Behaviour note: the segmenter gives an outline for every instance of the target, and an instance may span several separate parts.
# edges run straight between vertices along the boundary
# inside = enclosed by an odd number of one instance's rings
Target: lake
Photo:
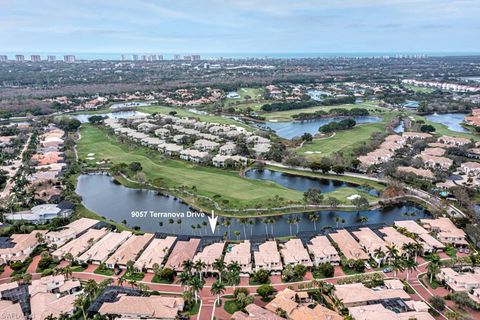
[[[287,139],[291,139],[302,135],[307,132],[314,135],[318,132],[319,127],[334,121],[339,121],[345,119],[344,117],[333,117],[329,118],[324,118],[312,120],[302,121],[276,122],[268,122],[263,125],[275,131],[277,135],[283,138]],[[379,122],[382,120],[380,117],[372,116],[364,116],[362,117],[352,117],[358,124],[369,123],[374,123]]]
[[[360,185],[337,180],[321,178],[315,178],[290,174],[267,169],[262,170],[252,169],[245,172],[245,177],[252,179],[268,180],[276,183],[288,188],[304,192],[310,189],[318,189],[323,193],[331,192],[342,187],[347,187],[356,188],[368,192],[375,196],[379,196],[378,191],[374,190],[368,190],[361,186]]]
[[[118,222],[126,220],[129,227],[138,226],[145,232],[161,232],[182,235],[212,235],[208,225],[208,217],[188,217],[188,213],[193,211],[190,207],[171,196],[162,196],[151,190],[131,189],[115,183],[113,178],[107,175],[99,174],[83,174],[79,176],[76,191],[82,198],[82,202],[85,207],[108,219]],[[234,231],[242,232],[241,239],[267,234],[277,237],[290,235],[290,226],[293,234],[297,234],[297,225],[288,224],[288,218],[293,217],[301,218],[298,224],[299,233],[315,232],[315,226],[317,230],[337,226],[336,217],[345,222],[339,222],[339,227],[361,226],[360,217],[365,216],[369,218],[367,224],[391,224],[396,220],[408,220],[429,217],[428,213],[423,209],[411,204],[403,204],[386,208],[356,212],[336,210],[318,212],[319,219],[314,225],[308,218],[308,214],[284,215],[275,217],[275,223],[265,224],[261,218],[251,219],[254,224],[241,224],[236,218],[229,219],[231,224],[229,228],[223,225],[227,218],[219,217],[219,224],[215,235],[222,235],[226,232],[230,232],[229,239],[235,239]],[[156,217],[156,213],[165,213],[170,217]],[[146,217],[139,217],[138,212],[147,212]],[[170,224],[168,219],[173,219],[174,223]],[[177,219],[181,219],[181,224],[177,223]]]
[[[443,124],[447,126],[449,130],[451,130],[457,132],[469,132],[468,130],[464,128],[461,124],[464,120],[466,114],[462,113],[452,113],[438,114],[434,114],[425,116],[426,119],[433,122]]]
[[[118,112],[114,112],[99,114],[82,114],[72,115],[71,117],[77,119],[82,123],[88,123],[88,119],[91,117],[96,115],[110,118],[115,119],[129,118],[130,117],[142,115],[148,115],[146,114],[141,112],[135,111],[120,111]]]
[[[403,120],[393,129],[395,133],[403,133],[405,131],[404,122]]]

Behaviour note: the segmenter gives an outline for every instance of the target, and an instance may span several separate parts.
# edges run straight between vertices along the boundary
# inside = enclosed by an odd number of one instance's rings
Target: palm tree
[[[143,283],[139,283],[137,287],[138,287],[139,290],[143,293],[147,292],[149,289],[148,285],[147,285]]]
[[[193,268],[194,268],[196,272],[198,272],[200,279],[202,279],[203,271],[206,267],[206,263],[201,260],[197,260],[194,264]]]
[[[248,219],[244,218],[241,218],[238,220],[241,225],[243,226],[243,230],[245,239],[247,238],[246,235],[246,226]]]
[[[290,232],[290,236],[292,236],[292,224],[296,223],[295,222],[295,219],[291,217],[290,216],[287,220],[287,224],[289,225]]]
[[[189,286],[191,278],[191,276],[188,272],[184,271],[180,273],[178,277],[177,283],[181,284],[184,289],[185,289]]]
[[[401,272],[405,270],[405,262],[402,257],[396,256],[391,264],[392,269],[394,273],[394,278],[397,278],[397,272],[399,271]]]
[[[432,254],[430,258],[430,261],[427,267],[427,270],[430,274],[430,284],[433,280],[433,276],[439,271],[440,267],[440,259],[438,255],[436,254]]]
[[[315,232],[317,230],[316,226],[316,222],[319,220],[319,216],[315,213],[310,213],[308,216],[309,219],[312,223],[313,221],[314,227]]]
[[[253,227],[255,224],[255,220],[251,219],[248,219],[248,223],[250,226],[250,233],[251,237],[253,233]]]
[[[222,275],[225,270],[226,266],[226,265],[223,259],[217,259],[213,262],[212,267],[217,270],[219,274],[219,279],[221,283],[222,280]]]
[[[227,228],[228,236],[229,239],[230,237],[230,231],[231,223],[230,218],[229,220],[228,218],[223,221],[223,226]]]
[[[299,223],[301,222],[301,218],[302,217],[298,216],[295,218],[295,222],[294,222],[296,226],[297,233],[298,235],[299,229]]]
[[[406,280],[408,283],[409,277],[409,273],[417,269],[418,265],[418,263],[412,259],[407,259],[405,262],[405,268],[407,272],[406,275]]]
[[[416,242],[415,245],[415,262],[417,262],[417,259],[418,255],[423,253],[424,251],[424,247],[422,243],[418,242]]]
[[[182,266],[183,270],[190,274],[191,274],[191,272],[193,268],[194,264],[193,264],[192,260],[188,259],[182,262]]]
[[[384,251],[379,247],[374,250],[373,256],[377,261],[378,259],[379,266],[381,265],[382,261],[385,257],[386,255]]]
[[[68,280],[71,275],[72,277],[73,272],[71,267],[69,266],[71,265],[68,265],[63,268],[62,269],[62,273],[65,277]]]
[[[338,229],[339,228],[339,224],[341,220],[341,217],[339,216],[335,216],[336,228]]]
[[[137,281],[132,279],[127,282],[131,285],[132,288],[137,287]]]
[[[386,246],[387,250],[387,255],[389,262],[393,259],[397,257],[399,254],[398,248],[397,248],[394,244],[390,246],[388,245]]]
[[[119,286],[123,286],[123,285],[126,280],[127,279],[123,276],[122,276],[118,278],[117,281]]]
[[[195,295],[195,302],[199,301],[198,300],[198,293],[202,288],[203,290],[204,282],[199,277],[195,276],[191,279],[190,284],[191,288],[193,291]]]
[[[84,289],[85,293],[86,293],[89,300],[90,302],[95,297],[98,287],[98,286],[95,280],[91,279],[88,279],[86,283]]]
[[[241,232],[237,230],[235,231],[234,232],[234,233],[237,238],[238,241],[240,238]]]
[[[402,246],[402,250],[407,254],[407,258],[410,259],[414,253],[416,249],[415,243],[411,242],[407,243],[406,243]]]
[[[262,221],[265,225],[266,236],[267,234],[268,236],[268,229],[269,219],[267,218],[263,219]]]
[[[367,223],[368,221],[368,217],[366,216],[360,216],[359,219],[359,223],[360,221],[363,225]]]
[[[82,311],[83,319],[86,320],[87,318],[85,312],[85,308],[86,298],[85,294],[82,293],[77,296],[74,301],[74,306]]]
[[[181,231],[181,227],[182,221],[183,220],[179,219],[176,221],[179,226],[179,231]]]
[[[211,287],[211,293],[217,296],[216,300],[217,304],[220,300],[220,294],[223,294],[225,291],[225,285],[220,281],[218,280],[214,282]]]

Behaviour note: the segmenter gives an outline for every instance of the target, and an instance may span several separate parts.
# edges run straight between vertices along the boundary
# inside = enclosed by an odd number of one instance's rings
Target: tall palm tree
[[[417,259],[419,254],[423,254],[424,250],[424,247],[422,243],[418,242],[416,242],[415,245],[415,262],[417,262]]]
[[[435,253],[430,256],[430,261],[427,267],[427,270],[430,274],[430,284],[433,280],[433,276],[439,271],[440,267],[440,256],[439,258],[438,254]]]
[[[390,246],[388,245],[386,246],[387,250],[387,255],[389,262],[389,264],[391,260],[395,258],[399,255],[399,251],[397,247],[394,244]]]
[[[287,224],[289,225],[290,232],[290,236],[292,236],[292,224],[296,223],[295,222],[295,219],[293,217],[289,217],[287,220]]]
[[[224,284],[220,281],[218,280],[214,282],[211,287],[211,293],[217,296],[216,301],[217,304],[220,300],[220,294],[222,294],[224,293],[226,289]]]
[[[230,237],[230,231],[231,223],[230,219],[226,218],[228,219],[224,219],[223,224],[223,226],[227,228],[228,236],[229,239]]]
[[[226,268],[226,265],[223,259],[217,259],[213,262],[212,267],[217,270],[219,274],[219,279],[221,283],[222,281],[222,275]]]
[[[416,249],[415,243],[411,242],[407,243],[406,243],[402,246],[402,250],[407,254],[407,259],[410,259],[414,253]]]
[[[87,318],[85,312],[85,308],[86,298],[85,294],[82,293],[77,296],[74,301],[74,306],[82,311],[83,319],[86,320]]]
[[[255,224],[255,220],[253,219],[248,219],[248,223],[250,226],[250,233],[251,237],[253,233],[253,227]]]
[[[418,264],[415,260],[411,259],[407,259],[405,262],[405,265],[404,265],[407,272],[406,275],[406,280],[408,283],[409,277],[409,273],[416,270],[418,266]]]
[[[190,274],[191,274],[192,268],[193,270],[194,265],[192,261],[193,260],[188,259],[182,262],[182,266],[183,270]]]
[[[123,285],[126,280],[127,279],[123,276],[122,276],[118,278],[117,281],[119,286],[123,286]]]
[[[202,288],[203,290],[204,282],[199,277],[195,276],[191,279],[190,284],[191,288],[193,291],[195,295],[195,302],[199,301],[198,300],[198,293]]]
[[[263,219],[262,221],[265,225],[266,236],[267,234],[268,236],[268,229],[269,219],[267,218]]]
[[[394,273],[394,278],[397,278],[397,272],[399,271],[401,272],[405,270],[405,261],[402,257],[398,256],[396,256],[391,263],[391,266]]]
[[[137,281],[132,279],[127,282],[131,285],[132,288],[137,287]]]
[[[203,273],[203,271],[206,267],[206,263],[201,260],[197,260],[194,264],[194,266],[193,267],[198,274],[200,278],[201,279],[202,279]]]
[[[361,224],[365,225],[368,221],[368,217],[366,216],[360,216],[359,221],[360,223],[361,221]]]
[[[184,289],[185,289],[189,286],[191,278],[191,276],[188,272],[184,271],[180,273],[178,277],[177,283],[181,284]]]
[[[248,219],[244,218],[241,218],[237,221],[243,226],[243,230],[245,239],[247,238],[246,235],[246,226]]]
[[[299,229],[299,223],[301,222],[301,218],[302,217],[298,216],[295,218],[295,222],[294,222],[296,226],[296,231],[298,235]]]
[[[84,290],[88,297],[89,301],[92,301],[96,294],[98,287],[98,286],[95,280],[91,279],[88,279],[84,287]]]
[[[309,219],[312,223],[313,221],[314,227],[315,232],[317,230],[316,223],[319,219],[319,218],[318,214],[314,213],[310,213],[308,216]]]
[[[379,265],[381,265],[383,260],[384,259],[386,255],[384,251],[379,247],[374,250],[373,257],[377,260],[378,260]]]

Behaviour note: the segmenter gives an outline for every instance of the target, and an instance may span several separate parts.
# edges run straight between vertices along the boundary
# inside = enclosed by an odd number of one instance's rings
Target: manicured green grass
[[[140,162],[148,179],[156,185],[169,188],[177,188],[185,185],[190,189],[195,186],[198,194],[210,197],[215,197],[219,200],[226,200],[229,207],[253,206],[278,203],[278,199],[273,199],[276,195],[286,202],[290,201],[297,202],[301,201],[303,196],[301,192],[288,189],[271,182],[242,178],[237,171],[230,171],[210,167],[196,166],[183,161],[164,158],[159,152],[151,151],[134,146],[119,143],[114,136],[107,136],[106,132],[96,127],[83,124],[81,132],[82,137],[78,142],[79,158],[85,159],[88,153],[95,153],[95,160],[90,162],[92,164],[100,159],[109,159],[114,163],[130,163],[134,161]]]
[[[192,316],[197,315],[200,309],[201,302],[197,302],[191,309],[186,312],[188,315]]]
[[[229,106],[239,104],[243,104],[243,103],[255,100],[263,99],[264,92],[264,88],[241,88],[235,92],[241,97],[239,98],[227,98],[225,101],[225,106]],[[248,95],[251,99],[245,99]]]
[[[145,274],[142,272],[126,272],[124,276],[125,278],[129,280],[140,281],[144,278]]]
[[[236,302],[235,300],[227,300],[229,301],[225,301],[224,306],[224,310],[231,314],[235,313],[235,312],[240,310],[240,308]]]
[[[174,282],[164,279],[163,279],[156,275],[155,274],[151,281],[151,282],[155,283],[168,284],[170,284]]]
[[[112,276],[114,275],[114,271],[111,269],[104,268],[103,270],[101,266],[100,266],[93,272],[96,274],[107,276]]]
[[[365,103],[353,104],[348,104],[329,106],[319,106],[308,108],[292,110],[284,111],[280,111],[262,114],[266,119],[267,122],[272,120],[277,121],[289,121],[293,120],[292,115],[303,113],[313,113],[317,111],[324,111],[328,112],[332,109],[339,108],[347,109],[349,110],[353,108],[364,108],[368,109],[371,114],[380,113],[385,111],[386,109],[380,107],[374,102],[363,102]]]
[[[383,121],[378,123],[370,123],[358,125],[349,130],[337,131],[333,137],[322,139],[316,139],[311,142],[305,143],[301,148],[297,150],[298,153],[305,156],[309,159],[316,159],[333,154],[333,153],[338,152],[350,151],[360,143],[369,139],[372,133],[385,131],[386,123]]]
[[[176,107],[160,106],[156,105],[154,106],[146,106],[137,108],[138,111],[151,114],[154,113],[168,114],[173,111],[177,112],[176,116],[185,117],[192,117],[197,118],[201,121],[215,123],[233,125],[243,127],[252,132],[254,129],[245,124],[230,118],[225,117],[221,116],[211,115],[202,115],[191,112],[187,109]]]
[[[417,93],[430,93],[434,91],[434,89],[432,88],[423,87],[412,85],[405,85],[405,88],[407,88],[416,92]]]
[[[82,272],[86,269],[84,267],[80,266],[74,266],[76,267],[72,267],[71,270],[73,272]]]

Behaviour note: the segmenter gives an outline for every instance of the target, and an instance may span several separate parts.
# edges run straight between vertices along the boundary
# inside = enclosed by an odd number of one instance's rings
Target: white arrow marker
[[[208,218],[209,222],[212,233],[215,234],[216,224],[217,226],[217,221],[218,217],[215,217],[214,212],[214,210],[212,210],[211,218],[209,215]]]

